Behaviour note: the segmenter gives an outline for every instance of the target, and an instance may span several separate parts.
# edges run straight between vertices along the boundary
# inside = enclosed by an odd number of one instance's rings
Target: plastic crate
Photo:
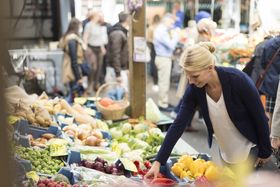
[[[58,171],[58,173],[63,175],[68,178],[69,181],[71,185],[75,184],[75,181],[74,176],[70,169],[71,168],[63,167]]]
[[[71,151],[69,155],[68,154],[67,163],[68,165],[75,164],[80,164],[81,162],[82,161],[80,152],[75,151]],[[124,175],[127,177],[131,177],[131,172],[127,170],[124,170]],[[121,162],[122,161],[118,160],[114,163],[117,165],[121,163]]]
[[[166,163],[166,165],[160,167],[160,172],[167,177],[178,182],[180,186],[182,186],[188,183],[192,183],[193,181],[185,179],[181,179],[174,174],[171,170],[171,167],[176,163],[178,159],[176,158],[169,158]],[[208,161],[212,160],[212,158],[209,154],[205,153],[200,153],[193,159],[204,159],[202,160]]]
[[[27,135],[30,134],[32,135],[34,139],[40,138],[43,134],[48,133],[55,135],[55,137],[61,137],[62,133],[60,129],[59,128],[55,126],[51,126],[47,129],[30,126],[28,122],[24,120],[22,120],[18,122],[15,127],[14,139],[16,143],[20,145],[25,147],[29,147],[31,146]]]

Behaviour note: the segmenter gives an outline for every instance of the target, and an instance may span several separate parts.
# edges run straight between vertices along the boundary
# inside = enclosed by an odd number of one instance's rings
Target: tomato
[[[105,97],[103,98],[98,102],[104,107],[107,107],[113,104],[113,100],[109,98]]]
[[[165,178],[156,178],[152,180],[151,183],[152,184],[158,186],[156,185],[161,186],[174,186],[176,183],[177,182],[171,179]]]

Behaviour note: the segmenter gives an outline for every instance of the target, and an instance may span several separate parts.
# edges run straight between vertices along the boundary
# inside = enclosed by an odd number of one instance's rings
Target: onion
[[[99,139],[103,139],[103,133],[102,135],[101,131],[94,129],[96,130],[92,130],[91,135],[97,137]]]
[[[76,135],[75,131],[71,130],[67,130],[65,133],[69,136],[73,137],[77,136]]]
[[[82,124],[78,126],[78,130],[81,131],[91,131],[92,129],[91,125],[89,124]]]
[[[71,130],[75,132],[76,133],[78,131],[77,126],[73,125],[67,125],[69,126],[65,126],[63,129],[64,132],[65,130],[65,132],[69,130]]]
[[[78,139],[83,140],[90,136],[90,132],[84,130],[80,130],[79,134],[78,135]]]
[[[90,136],[86,138],[85,144],[91,146],[95,146],[99,145],[100,141],[99,139],[94,136]]]

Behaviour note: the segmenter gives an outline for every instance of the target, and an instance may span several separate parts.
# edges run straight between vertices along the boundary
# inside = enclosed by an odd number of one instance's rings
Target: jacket
[[[59,45],[64,51],[63,74],[63,83],[65,84],[73,81],[77,81],[81,79],[82,75],[81,73],[80,64],[82,64],[84,60],[84,51],[85,47],[84,44],[80,38],[75,34],[69,34],[61,39]]]
[[[262,158],[266,158],[270,156],[272,152],[270,142],[269,135],[268,120],[265,114],[258,92],[251,79],[244,73],[234,68],[216,67],[217,73],[222,86],[222,90],[227,111],[234,125],[244,137],[258,146],[259,150],[258,156]],[[197,105],[201,107],[202,114],[208,131],[208,143],[210,148],[212,144],[212,139],[214,132],[209,115],[206,97],[206,93],[205,88],[198,88],[192,84],[186,89],[180,109],[176,119],[175,120],[168,130],[166,137],[156,158],[161,164],[165,164],[175,144],[182,134],[187,125],[191,124],[192,119]]]
[[[263,82],[261,86],[260,87],[260,92],[266,95],[271,97],[276,98],[277,91],[278,87],[280,71],[280,56],[279,53],[275,60],[270,67],[266,74],[265,74]],[[280,46],[280,36],[279,36],[272,38],[265,42],[263,49],[263,53],[262,56],[261,61],[263,68],[264,69],[269,61]]]
[[[255,48],[254,53],[252,58],[252,62],[249,63],[253,63],[253,68],[251,73],[251,77],[254,82],[255,83],[256,83],[259,76],[263,69],[262,62],[262,54],[263,56],[264,46],[265,42],[267,42],[269,38],[265,38],[265,40],[259,43]]]
[[[129,59],[128,43],[127,38],[127,34],[128,30],[123,27],[120,23],[116,23],[109,31],[108,44],[107,54],[108,64],[112,67],[114,68],[117,77],[121,75],[120,74],[121,70],[125,70],[128,69]]]

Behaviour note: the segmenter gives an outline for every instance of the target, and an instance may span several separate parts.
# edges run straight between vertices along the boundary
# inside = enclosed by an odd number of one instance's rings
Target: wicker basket
[[[123,116],[127,107],[129,106],[129,103],[127,97],[127,93],[125,93],[125,95],[123,99],[118,101],[114,101],[114,103],[116,103],[121,107],[117,109],[108,108],[103,106],[99,103],[99,99],[96,103],[96,106],[99,111],[100,111],[102,115],[105,120],[117,120],[122,119]],[[118,83],[112,82],[113,83],[108,83],[104,84],[100,87],[99,88],[96,93],[96,98],[99,98],[102,91],[110,86],[122,86]]]

